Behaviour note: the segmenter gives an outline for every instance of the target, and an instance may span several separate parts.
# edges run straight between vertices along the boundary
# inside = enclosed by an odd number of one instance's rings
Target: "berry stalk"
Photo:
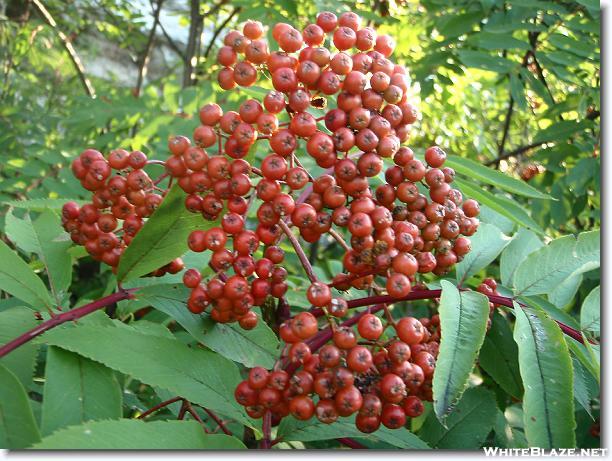
[[[281,228],[291,243],[306,273],[310,281],[314,283],[314,282],[318,281],[311,264],[299,242],[292,232],[288,225],[281,219],[278,223]]]

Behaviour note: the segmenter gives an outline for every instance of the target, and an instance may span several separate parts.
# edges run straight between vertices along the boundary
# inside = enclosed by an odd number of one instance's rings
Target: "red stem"
[[[312,352],[314,352],[320,348],[331,339],[333,335],[333,331],[328,327],[315,336],[308,344]],[[349,319],[341,323],[340,326],[352,326],[358,323],[359,319],[368,313],[375,313],[383,309],[383,305],[379,305],[375,307],[366,311],[361,312],[355,315]]]
[[[388,295],[373,296],[351,300],[347,301],[348,307],[353,308],[361,307],[384,303],[390,304],[402,301],[437,298],[441,296],[441,290],[422,290],[414,291],[402,298],[394,298]],[[585,343],[581,332],[555,319],[555,321],[563,332],[580,343]],[[514,307],[513,298],[495,295],[486,295],[491,303],[512,308]],[[324,315],[321,309],[316,308],[309,311],[317,317]],[[525,303],[516,302],[523,307],[527,307]],[[597,344],[593,341],[589,340],[590,343]]]
[[[93,312],[101,309],[120,301],[131,298],[133,293],[137,288],[119,291],[90,303],[55,316],[0,347],[0,359],[15,349],[47,331],[69,321],[73,321],[83,317]]]
[[[178,401],[182,401],[183,399],[182,397],[178,396],[171,399],[165,401],[149,409],[140,415],[139,415],[137,419],[143,419],[154,412],[167,406]]]
[[[287,320],[291,317],[291,314],[290,307],[285,297],[283,296],[284,297],[280,298],[278,302],[277,313],[278,322],[279,324]]]
[[[310,281],[314,283],[318,280],[315,274],[311,264],[309,260],[299,242],[293,234],[291,230],[287,224],[283,220],[279,220],[279,224],[281,228],[290,241]]]
[[[347,277],[343,279],[336,282],[331,282],[327,284],[330,288],[333,288],[339,285],[340,285],[356,280],[360,278],[366,277],[370,275],[374,275],[378,273],[378,271],[374,270],[370,270],[362,273],[355,273],[347,274]]]
[[[206,427],[205,423],[203,421],[192,406],[191,403],[184,399],[183,404],[183,405],[188,413],[192,415],[192,416],[201,426],[206,434],[210,434],[210,432]]]
[[[217,424],[226,435],[228,435],[232,436],[233,434],[226,426],[222,420],[213,412],[205,407],[201,407]]]
[[[338,438],[337,441],[338,441],[342,444],[353,449],[366,449],[369,448],[356,441],[350,438]]]
[[[186,400],[182,400],[182,404],[178,415],[177,420],[184,420],[185,415],[187,411]]]
[[[271,442],[271,430],[272,414],[268,409],[264,415],[263,419],[263,423],[262,427],[263,437],[260,444],[260,449],[270,449],[272,445]]]

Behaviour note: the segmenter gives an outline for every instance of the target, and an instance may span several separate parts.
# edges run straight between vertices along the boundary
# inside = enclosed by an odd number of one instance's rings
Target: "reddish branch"
[[[350,438],[338,438],[337,440],[342,444],[352,449],[366,449],[369,448],[356,441]]]
[[[291,231],[289,227],[283,220],[279,220],[279,224],[281,228],[290,241],[307,275],[311,282],[316,282],[317,278],[315,274],[311,264],[303,249],[298,241]]]
[[[206,434],[210,434],[210,432],[206,426],[204,422],[197,413],[198,412],[194,409],[189,401],[185,399],[184,401],[183,399],[183,407],[201,426]]]
[[[272,445],[271,440],[271,432],[272,414],[268,409],[264,415],[263,419],[263,423],[262,427],[263,437],[260,443],[260,449],[270,449]]]
[[[165,401],[149,409],[140,415],[139,415],[137,419],[143,419],[151,414],[176,402],[182,402],[177,419],[183,420],[187,412],[202,426],[205,433],[209,434],[210,432],[201,418],[188,400],[183,398],[179,396],[173,398]],[[205,411],[209,412],[206,408],[202,407]],[[230,432],[228,435],[232,435]]]
[[[212,411],[204,407],[201,407],[216,423],[223,432],[227,435],[233,436],[232,432],[228,429],[224,422]]]
[[[326,328],[318,333],[315,337],[308,342],[308,344],[312,352],[314,352],[320,348],[328,342],[333,336],[333,332],[330,328]],[[344,327],[352,326],[358,323],[359,319],[368,313],[375,313],[383,309],[384,305],[380,304],[370,309],[362,312],[339,324]],[[376,302],[371,304],[377,304]]]
[[[55,316],[28,331],[1,347],[0,348],[0,358],[6,355],[15,349],[47,331],[69,321],[73,321],[83,317],[95,311],[99,310],[123,300],[131,298],[135,289],[128,289],[117,292],[93,302]]]
[[[348,307],[353,308],[368,306],[384,303],[391,304],[397,302],[414,300],[439,298],[441,294],[441,290],[422,290],[414,291],[402,298],[394,298],[388,295],[373,296],[351,300],[347,301]],[[585,343],[581,332],[557,320],[555,320],[564,333],[579,342]],[[512,308],[514,308],[513,299],[508,297],[493,295],[487,295],[489,301],[497,305],[501,305]],[[311,309],[310,311],[313,315],[318,316],[325,315],[321,309]],[[523,307],[526,307],[526,305],[517,301],[517,303]]]
[[[165,401],[149,409],[140,415],[139,414],[138,419],[143,419],[149,415],[161,409],[166,407],[171,404],[183,400],[183,398],[179,396],[178,396],[171,399]]]

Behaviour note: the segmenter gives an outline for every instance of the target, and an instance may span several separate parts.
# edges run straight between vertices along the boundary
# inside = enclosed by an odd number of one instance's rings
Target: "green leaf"
[[[15,200],[2,202],[6,205],[15,208],[21,208],[35,211],[54,210],[60,211],[65,203],[72,200],[81,206],[89,202],[82,200],[70,199],[66,198],[52,199],[46,199]]]
[[[523,227],[529,228],[543,236],[544,232],[540,227],[529,215],[522,206],[510,199],[498,195],[494,195],[483,188],[472,183],[458,178],[454,181],[466,196],[474,199],[487,206]]]
[[[525,89],[523,83],[517,74],[510,74],[510,94],[520,110],[525,110],[527,107],[527,101],[525,97]]]
[[[251,330],[244,330],[237,324],[223,324],[215,322],[205,334],[202,342],[209,348],[230,359],[241,363],[248,367],[259,366],[272,368],[278,356],[280,344],[278,339],[272,330],[260,318],[256,327]]]
[[[38,323],[35,319],[32,310],[21,306],[17,306],[0,312],[0,344],[5,344],[19,336],[21,334],[35,327]],[[0,359],[0,365],[2,365],[16,375],[25,387],[31,386],[32,378],[38,346],[31,342],[27,342]]]
[[[0,240],[0,290],[3,290],[27,303],[37,310],[44,307],[51,308],[53,304],[52,300],[43,282],[30,268],[4,241]]]
[[[505,234],[509,235],[513,233],[516,226],[514,222],[508,218],[493,210],[486,205],[480,203],[480,212],[478,218],[481,222],[484,222],[495,225],[497,227]]]
[[[592,231],[579,234],[578,239],[571,235],[564,236],[552,241],[547,245],[527,256],[515,271],[513,280],[516,294],[527,295],[548,293],[570,276],[579,274],[599,267],[599,231]]]
[[[491,329],[487,333],[479,357],[479,364],[482,369],[496,381],[504,391],[516,398],[520,399],[523,393],[522,383],[518,363],[518,349],[513,339],[513,334],[507,320],[496,311],[492,317]]]
[[[532,47],[525,41],[514,38],[511,33],[500,34],[488,32],[480,32],[474,35],[475,41],[479,48],[490,50],[502,50],[515,49],[528,50]]]
[[[356,416],[345,418],[340,418],[334,423],[330,425],[322,423],[315,418],[305,421],[301,421],[291,417],[284,418],[279,426],[277,437],[285,441],[300,441],[304,442],[333,439],[343,437],[358,437],[373,442],[381,441],[399,448],[410,449],[425,449],[429,448],[427,444],[414,434],[404,428],[395,430],[389,430],[383,426],[372,434],[364,434],[357,429],[354,421]]]
[[[81,324],[75,327],[52,330],[42,336],[42,341],[79,354],[154,386],[159,386],[187,399],[250,425],[250,421],[233,397],[233,391],[241,379],[236,366],[230,361],[213,352],[191,348],[179,341],[138,332],[133,329]]]
[[[496,419],[495,430],[495,444],[502,448],[528,448],[527,442],[522,432],[510,424],[507,420],[505,414],[500,411],[498,411]]]
[[[45,381],[43,397],[41,431],[43,435],[48,435],[57,430],[72,425],[77,425],[90,420],[113,419],[119,419],[122,415],[122,391],[113,371],[102,365],[68,351],[53,346],[48,348],[45,370]]]
[[[546,87],[535,75],[525,68],[521,68],[520,73],[524,80],[524,81],[528,83],[531,88],[544,102],[550,106],[552,106],[554,103],[550,94]]]
[[[574,394],[575,399],[594,421],[594,418],[592,412],[591,401],[598,397],[599,389],[596,381],[592,375],[588,372],[577,357],[572,356],[572,363],[574,374],[573,378]]]
[[[234,324],[227,325],[205,320],[203,316],[191,313],[187,308],[185,300],[189,297],[189,290],[182,285],[171,285],[163,284],[144,288],[137,294],[138,298],[148,302],[155,308],[171,316],[199,342],[227,358],[241,363],[248,367],[252,367],[257,365],[271,368],[278,357],[280,343],[273,331],[261,319],[253,330],[245,330]]]
[[[563,121],[558,121],[546,128],[538,132],[534,139],[534,143],[541,142],[553,142],[560,143],[566,141],[573,135],[588,128],[591,124],[585,121],[578,122],[574,120],[567,120]]]
[[[214,222],[205,222],[199,214],[190,213],[184,206],[184,202],[186,195],[179,186],[175,185],[170,191],[161,204],[134,238],[130,245],[123,254],[117,272],[117,281],[125,281],[137,278],[163,266],[186,252],[188,248],[187,239],[190,232],[197,228],[205,229],[212,226]]]
[[[520,195],[533,198],[548,199],[553,199],[550,195],[542,192],[523,181],[514,178],[497,170],[485,166],[480,163],[467,158],[464,158],[453,155],[449,155],[445,163],[448,166],[452,168],[458,173],[462,174],[470,178],[479,180],[485,183],[514,194]]]
[[[477,68],[499,73],[509,73],[513,68],[518,66],[518,64],[499,56],[495,56],[485,52],[469,50],[459,50],[457,53],[459,58],[464,65],[468,67]]]
[[[454,450],[465,449],[475,449],[480,448],[482,444],[495,425],[496,415],[498,410],[492,392],[483,388],[469,388],[464,394],[455,409],[446,419],[446,428],[439,422],[433,413],[429,415],[419,432],[419,436],[433,447],[442,448],[449,448]]]
[[[29,215],[25,215],[25,219],[20,219],[13,214],[13,209],[9,209],[6,215],[5,224],[5,231],[6,235],[11,241],[14,244],[25,253],[35,253],[38,246],[36,243],[36,239],[33,227]]]
[[[548,300],[553,304],[559,308],[563,308],[569,304],[574,298],[583,280],[582,274],[578,274],[574,275],[571,275],[554,288],[548,294]]]
[[[554,46],[560,50],[567,51],[583,58],[591,58],[597,55],[596,48],[596,42],[586,41],[580,41],[568,36],[557,33],[548,36],[548,41]]]
[[[475,27],[482,18],[483,14],[481,11],[475,11],[462,14],[447,15],[446,17],[441,17],[436,24],[436,28],[440,35],[444,36],[446,38],[450,38],[459,36],[469,32]]]
[[[600,289],[600,285],[591,291],[588,296],[584,299],[580,313],[580,324],[582,329],[593,332],[598,336],[600,335],[600,320],[601,312]]]
[[[533,232],[525,228],[520,228],[511,241],[501,254],[500,263],[500,273],[502,284],[506,286],[511,286],[514,274],[520,263],[530,254],[540,248],[544,245],[537,235]]]
[[[568,347],[572,354],[572,358],[577,358],[585,369],[589,372],[591,377],[595,379],[597,383],[600,383],[600,367],[598,362],[594,359],[585,345],[573,339],[568,337],[566,340]]]
[[[235,437],[219,434],[205,434],[202,427],[197,421],[154,421],[150,422],[123,419],[118,421],[101,421],[91,422],[61,430],[45,438],[31,448],[38,450],[65,449],[136,450],[177,450],[181,449],[204,450],[242,449],[246,448],[242,442]]]
[[[554,448],[575,447],[575,430],[573,387],[573,376],[572,363],[566,342],[558,325],[539,309],[522,308],[516,302],[514,309],[516,320],[514,335],[519,351],[519,365],[525,391],[523,402],[525,432],[529,445],[549,449]]]
[[[510,238],[503,234],[496,226],[485,223],[481,223],[476,233],[470,238],[471,244],[471,250],[464,258],[461,262],[456,265],[456,277],[460,284],[472,275],[490,264],[501,252],[510,241]]]
[[[584,6],[588,9],[589,9],[591,13],[597,15],[595,16],[599,16],[599,14],[601,6],[600,2],[597,0],[577,0],[577,4],[578,3]]]
[[[586,232],[580,233],[577,240],[575,249],[578,262],[577,267],[573,274],[574,275],[590,271],[600,267],[600,230],[595,230]]]
[[[0,447],[11,449],[21,449],[40,441],[40,434],[31,409],[26,392],[19,380],[12,372],[2,365],[0,365]]]
[[[590,361],[595,372],[594,375],[599,383],[601,372],[601,357],[600,344],[592,344],[583,336],[583,343],[588,354]]]
[[[572,316],[556,306],[552,304],[542,296],[520,296],[516,299],[523,304],[541,309],[549,315],[552,319],[563,323],[573,328],[578,329],[580,328],[578,321]]]
[[[62,229],[59,217],[53,211],[46,210],[32,223],[28,214],[23,220],[14,216],[10,210],[7,214],[6,227],[7,234],[12,241],[26,253],[36,253],[45,267],[49,281],[56,303],[60,304],[62,298],[61,294],[67,290],[70,284],[72,275],[71,257],[68,251],[72,244],[69,238],[63,240],[59,238],[62,234],[69,237]]]
[[[72,276],[71,257],[67,251],[71,244],[70,240],[61,241],[57,239],[60,235],[66,233],[62,230],[60,218],[56,214],[48,210],[42,213],[33,223],[37,246],[35,251],[45,266],[48,275],[49,283],[59,305],[61,297],[61,293],[66,291],[70,285]]]
[[[482,294],[471,291],[460,293],[456,286],[445,280],[441,280],[442,293],[438,310],[440,317],[440,328],[444,332],[440,344],[433,381],[433,392],[434,410],[439,420],[444,423],[465,390],[479,350],[484,340],[489,313],[489,305],[488,298]]]

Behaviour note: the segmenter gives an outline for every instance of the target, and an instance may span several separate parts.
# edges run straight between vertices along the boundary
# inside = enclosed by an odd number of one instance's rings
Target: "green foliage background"
[[[461,191],[481,201],[483,223],[472,245],[480,251],[469,264],[457,268],[457,279],[475,287],[485,275],[501,279],[505,293],[523,296],[539,313],[522,317],[514,330],[515,339],[533,321],[546,331],[549,317],[575,327],[591,338],[599,338],[600,117],[600,14],[598,1],[530,0],[387,0],[353,1],[303,0],[165,1],[160,8],[184,30],[178,35],[194,38],[185,43],[153,20],[157,2],[138,4],[124,0],[22,1],[5,1],[0,26],[0,230],[2,234],[0,286],[0,344],[35,325],[31,309],[44,310],[44,306],[78,306],[112,292],[117,281],[111,272],[68,243],[59,226],[58,211],[65,200],[88,198],[69,170],[70,161],[88,146],[106,152],[118,147],[143,150],[151,158],[166,159],[168,137],[175,134],[190,135],[197,124],[197,108],[212,100],[232,109],[258,89],[222,92],[214,81],[218,41],[211,38],[252,17],[268,24],[285,21],[304,27],[320,10],[353,11],[398,40],[395,59],[410,69],[412,99],[422,112],[409,144],[418,153],[435,142],[451,154],[449,165],[457,170]],[[225,332],[184,312],[183,294],[168,291],[180,277],[167,276],[159,280],[133,281],[131,286],[153,285],[136,301],[119,303],[116,321],[99,312],[75,328],[108,329],[109,349],[105,354],[84,351],[78,344],[79,335],[88,338],[87,330],[69,336],[60,328],[45,341],[27,346],[0,362],[0,402],[7,401],[21,417],[0,430],[0,445],[14,448],[31,446],[58,429],[96,419],[130,418],[177,393],[209,407],[215,403],[197,384],[206,371],[224,369],[226,383],[237,381],[242,366],[272,361],[279,343],[266,326],[249,336],[230,328]],[[374,447],[430,447],[475,448],[484,445],[515,447],[546,443],[523,423],[522,382],[538,379],[523,370],[530,351],[517,349],[511,338],[513,323],[498,313],[480,351],[479,365],[470,375],[470,387],[459,403],[479,417],[464,422],[473,436],[466,438],[454,432],[452,413],[445,428],[430,414],[413,423],[412,429],[421,439],[397,439],[390,433],[360,440]],[[567,338],[571,359],[559,373],[574,376],[567,384],[575,396],[576,446],[592,447],[600,444],[592,430],[599,417],[599,346],[585,347]],[[179,408],[171,408],[147,428],[122,419],[120,428],[89,421],[88,427],[97,437],[131,430],[133,441],[118,439],[116,448],[180,434],[179,447],[241,447],[240,440],[206,439],[189,423],[182,433],[173,421]],[[171,385],[152,378],[116,349],[121,338],[134,347],[145,347],[152,337],[168,342],[167,360],[201,361],[200,377],[187,373]],[[278,448],[337,447],[333,434],[315,428],[301,429],[293,422],[278,428],[285,441]],[[79,379],[95,383],[79,397],[92,404],[57,421],[54,398],[75,384],[67,378],[75,366],[85,370]],[[234,405],[229,390],[215,401],[237,433],[253,425]],[[318,268],[326,277],[339,269],[341,252],[329,243],[318,249]],[[288,300],[296,308],[308,307],[301,292],[304,283],[295,257],[288,259],[292,285]],[[80,446],[75,428],[43,440],[43,447]],[[91,97],[66,50],[69,41],[85,65],[84,75],[96,92]],[[184,345],[195,339],[210,349],[190,360]],[[508,357],[506,369],[495,360],[495,351],[501,348]],[[147,305],[156,309],[134,322],[134,313]],[[23,284],[16,287],[7,282],[9,274],[19,273]],[[96,402],[96,386],[104,386],[106,401]],[[231,352],[225,347],[227,334],[236,335]],[[38,5],[44,5],[54,25],[44,18]],[[530,283],[544,273],[539,287]],[[262,346],[249,354],[250,343]],[[425,313],[427,305],[410,307]],[[200,258],[187,261],[204,266]]]

